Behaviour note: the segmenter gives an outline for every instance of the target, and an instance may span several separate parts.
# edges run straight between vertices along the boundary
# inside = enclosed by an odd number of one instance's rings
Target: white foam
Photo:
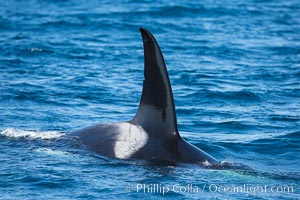
[[[35,149],[34,151],[47,154],[49,155],[60,156],[67,156],[70,154],[67,152],[56,150],[45,148],[37,148],[39,149]]]
[[[212,166],[212,162],[211,164],[210,162],[206,160],[202,162],[202,165],[206,167],[208,167]]]
[[[66,135],[65,134],[55,131],[30,131],[13,128],[8,128],[0,132],[0,135],[6,136],[7,137],[18,138],[22,138],[39,139],[51,139],[58,138],[64,135]]]

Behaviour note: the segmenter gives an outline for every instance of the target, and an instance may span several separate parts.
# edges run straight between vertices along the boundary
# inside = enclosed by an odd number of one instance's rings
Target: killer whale
[[[71,132],[70,135],[79,138],[80,142],[89,149],[105,156],[121,159],[129,159],[163,161],[189,163],[200,163],[218,164],[219,161],[202,150],[189,143],[182,139],[178,131],[177,120],[172,90],[168,74],[163,56],[159,46],[153,35],[147,29],[140,28],[143,41],[144,53],[144,78],[142,94],[137,112],[133,119],[129,121],[106,124],[101,124],[87,127]]]

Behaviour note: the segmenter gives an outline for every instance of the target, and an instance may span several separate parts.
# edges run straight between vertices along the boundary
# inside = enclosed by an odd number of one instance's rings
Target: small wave
[[[38,139],[52,139],[61,137],[66,134],[64,134],[56,131],[30,131],[13,128],[8,128],[0,132],[0,135],[13,138],[21,138]]]
[[[4,58],[0,60],[2,64],[6,64],[11,66],[12,65],[21,65],[21,64],[25,65],[26,63],[26,61],[20,58]]]
[[[80,21],[77,20],[77,21],[73,19],[66,19],[62,20],[58,20],[54,21],[44,22],[40,24],[41,26],[50,27],[77,27],[86,25],[86,22]]]
[[[71,153],[57,150],[55,150],[47,148],[39,148],[34,150],[37,152],[44,153],[49,155],[60,156],[66,156],[71,155],[69,154]]]
[[[283,115],[279,115],[279,114],[277,115],[273,114],[271,116],[270,114],[270,119],[274,121],[278,121],[291,122],[296,122],[300,121],[300,116]]]
[[[216,91],[211,91],[207,90],[206,93],[207,97],[212,98],[228,100],[228,99],[232,100],[241,101],[248,101],[246,102],[255,101],[260,101],[261,99],[258,94],[252,93],[254,92],[244,91],[230,91],[226,92]]]

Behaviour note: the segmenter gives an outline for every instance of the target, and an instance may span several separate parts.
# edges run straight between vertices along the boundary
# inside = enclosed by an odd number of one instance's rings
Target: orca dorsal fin
[[[144,76],[143,89],[139,106],[138,110],[135,117],[132,121],[133,122],[140,125],[146,129],[151,130],[157,134],[161,137],[163,136],[168,137],[176,135],[179,136],[177,125],[177,121],[173,96],[172,90],[167,70],[165,64],[163,56],[159,46],[156,40],[152,34],[147,30],[143,28],[140,28],[141,34],[143,39],[144,53]]]

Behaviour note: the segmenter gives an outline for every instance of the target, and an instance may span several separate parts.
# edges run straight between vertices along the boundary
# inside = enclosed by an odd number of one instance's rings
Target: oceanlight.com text
[[[186,185],[178,184],[160,184],[154,183],[150,184],[138,183],[133,185],[127,185],[125,189],[129,192],[144,193],[155,194],[159,194],[166,195],[171,192],[180,193],[201,193],[205,192],[216,193],[243,193],[247,194],[270,193],[294,193],[295,189],[293,185],[268,185],[252,184],[230,185],[214,184],[216,183],[206,184],[207,183],[201,184],[184,184]]]

